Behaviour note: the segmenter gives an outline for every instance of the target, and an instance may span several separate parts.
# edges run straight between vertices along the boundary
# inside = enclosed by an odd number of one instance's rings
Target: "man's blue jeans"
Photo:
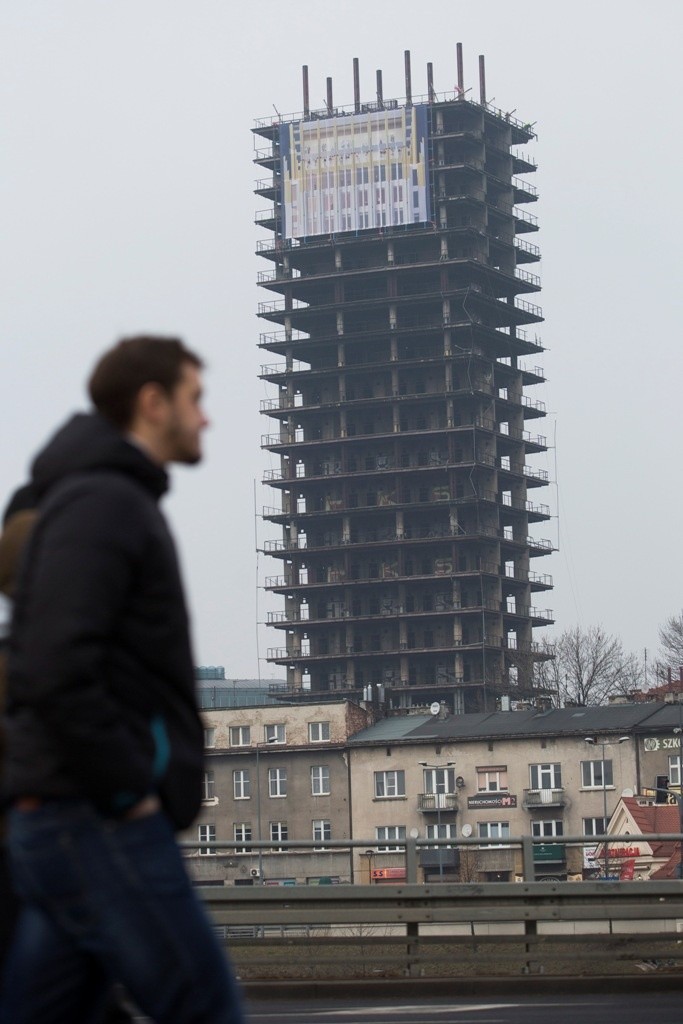
[[[190,884],[169,823],[162,812],[130,821],[105,820],[86,801],[60,800],[46,803],[33,812],[11,811],[9,845],[16,888],[24,905],[5,973],[0,1004],[0,1024],[79,1024],[96,1020],[101,1004],[113,981],[120,982],[141,1010],[159,1024],[243,1024],[241,1000],[225,955]]]

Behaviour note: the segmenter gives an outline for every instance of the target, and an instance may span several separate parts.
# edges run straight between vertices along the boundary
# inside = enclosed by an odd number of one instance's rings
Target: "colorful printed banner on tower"
[[[293,122],[280,128],[284,211],[284,237],[288,239],[406,225],[430,221],[427,151],[427,105],[409,107]]]

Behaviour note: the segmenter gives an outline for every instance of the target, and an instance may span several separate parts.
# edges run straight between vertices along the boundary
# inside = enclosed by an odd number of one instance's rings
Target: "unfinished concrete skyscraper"
[[[282,536],[264,546],[283,566],[265,585],[284,598],[284,609],[268,615],[282,641],[268,651],[268,660],[286,667],[290,691],[382,692],[392,707],[446,701],[456,712],[492,709],[500,696],[529,697],[535,661],[545,656],[532,638],[532,628],[552,622],[551,612],[532,607],[533,595],[553,586],[550,577],[531,570],[531,560],[552,550],[551,542],[530,536],[530,525],[549,519],[549,508],[530,498],[549,478],[527,458],[546,449],[546,439],[528,428],[545,414],[544,405],[525,390],[545,379],[535,360],[543,348],[533,328],[542,321],[541,309],[528,299],[541,288],[538,276],[521,267],[539,261],[535,218],[524,208],[536,199],[536,189],[525,178],[536,166],[518,147],[535,139],[533,127],[486,103],[483,57],[479,60],[480,101],[467,98],[458,46],[456,92],[437,96],[428,64],[426,97],[413,98],[409,54],[405,54],[406,100],[384,100],[380,71],[374,102],[361,103],[358,63],[354,61],[354,105],[335,108],[328,78],[326,108],[310,110],[305,67],[303,115],[258,121],[256,161],[268,174],[255,191],[270,203],[256,218],[270,233],[257,249],[272,265],[258,276],[273,297],[260,303],[258,315],[276,326],[261,335],[260,347],[280,359],[262,367],[260,376],[278,389],[261,407],[273,424],[261,444],[276,457],[266,479],[280,498],[264,510],[265,519],[282,526]]]

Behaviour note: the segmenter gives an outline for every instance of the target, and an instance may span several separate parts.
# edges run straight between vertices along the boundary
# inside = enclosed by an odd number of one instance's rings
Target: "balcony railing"
[[[518,267],[515,267],[515,276],[517,279],[536,287],[541,288],[541,279],[539,275],[533,274]]]
[[[535,808],[539,807],[562,806],[566,803],[566,799],[563,787],[556,789],[524,789],[523,804],[525,808]]]
[[[443,811],[455,812],[458,808],[458,797],[456,793],[420,793],[418,796],[418,810],[425,813],[439,813]]]
[[[512,185],[516,190],[527,193],[535,198],[538,198],[538,188],[525,180],[517,177],[512,177]]]

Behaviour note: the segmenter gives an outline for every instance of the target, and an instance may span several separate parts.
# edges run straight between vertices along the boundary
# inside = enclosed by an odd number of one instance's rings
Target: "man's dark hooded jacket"
[[[188,826],[200,807],[204,735],[194,699],[194,676],[186,610],[174,545],[157,503],[168,484],[166,472],[99,415],[76,415],[57,433],[33,464],[33,484],[40,499],[40,514],[32,533],[17,591],[9,658],[6,787],[8,797],[82,797],[90,800],[103,814],[118,817],[144,796],[156,792],[176,829]]]

